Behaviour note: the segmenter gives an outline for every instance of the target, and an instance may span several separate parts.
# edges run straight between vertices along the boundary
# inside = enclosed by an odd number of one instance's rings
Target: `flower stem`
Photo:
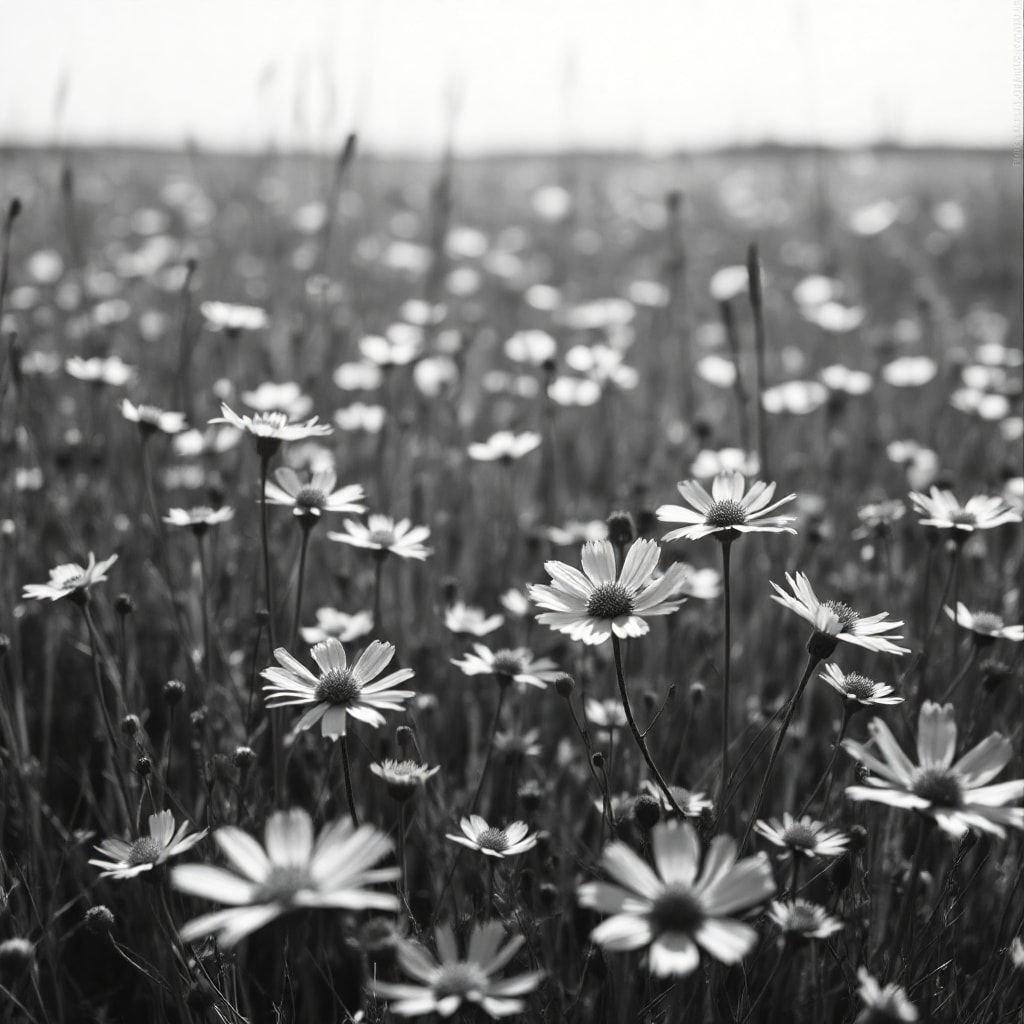
[[[360,823],[355,803],[351,777],[347,738],[346,734],[340,737],[343,772],[346,795],[350,815],[354,826],[358,827]]]
[[[718,822],[722,820],[726,812],[726,797],[728,774],[731,664],[731,598],[730,575],[730,555],[732,538],[721,541],[724,596],[724,625],[723,678],[721,747],[721,782],[719,792]]]
[[[382,636],[383,632],[381,620],[382,616],[382,587],[383,567],[387,553],[384,549],[374,552],[374,588],[372,614],[373,627],[376,636]]]
[[[204,667],[203,694],[204,699],[212,684],[212,655],[210,633],[210,618],[208,573],[202,535],[196,534],[200,572],[203,640],[203,663]]]
[[[300,550],[293,619],[290,637],[290,647],[294,648],[296,644],[300,627],[307,553],[312,526],[303,519],[300,523],[301,533]]]
[[[923,866],[927,845],[926,839],[927,825],[924,817],[919,817],[916,847],[903,896],[900,915],[890,952],[890,958],[887,965],[887,973],[891,971],[897,959],[902,955],[905,938],[913,913],[913,906],[918,882]]]
[[[264,577],[264,595],[267,614],[267,626],[271,653],[276,647],[276,641],[268,529],[266,486],[271,452],[260,451],[260,514],[261,542]],[[279,711],[268,710],[271,734],[273,785],[277,807],[284,807],[285,791],[285,783],[283,735]]]
[[[611,636],[616,674],[620,697],[627,721],[636,743],[652,775],[674,812],[682,818],[683,812],[650,754],[643,735],[637,726],[629,700],[623,673],[620,640],[613,632]]]
[[[785,717],[771,754],[760,789],[749,818],[742,841],[739,847],[740,854],[748,843],[753,827],[759,816],[770,785],[774,768],[801,697],[812,674],[821,659],[814,654],[809,654],[804,672],[787,706]]]
[[[844,707],[842,721],[835,740],[833,750],[825,770],[812,791],[805,801],[801,808],[798,816],[803,816],[808,810],[818,792],[827,779],[829,782],[824,799],[822,809],[823,818],[832,786],[832,775],[852,714],[849,705]]]
[[[490,731],[484,760],[476,788],[466,814],[472,814],[475,809],[485,781],[492,756],[495,738],[498,728],[509,684],[505,682],[499,682],[499,695]]]

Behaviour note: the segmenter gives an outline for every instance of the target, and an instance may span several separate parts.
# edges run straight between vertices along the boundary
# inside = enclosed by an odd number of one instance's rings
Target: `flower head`
[[[649,947],[649,969],[656,975],[687,975],[697,968],[700,958],[699,947],[716,959],[728,964],[737,963],[754,945],[758,936],[751,926],[730,916],[763,903],[776,891],[768,861],[764,854],[738,861],[735,840],[721,835],[714,837],[700,867],[700,842],[690,823],[661,822],[650,831],[656,872],[624,843],[616,841],[606,847],[600,864],[616,884],[589,881],[578,888],[580,905],[611,915],[591,932],[591,941],[615,952]]]
[[[284,411],[291,418],[298,418],[308,415],[313,405],[313,399],[304,394],[299,384],[295,382],[276,383],[272,382],[263,382],[255,390],[243,392],[240,397],[246,405],[259,412]]]
[[[362,513],[365,509],[360,502],[363,497],[363,487],[357,483],[335,490],[337,478],[334,469],[322,469],[313,473],[308,483],[303,483],[296,472],[289,467],[280,467],[274,472],[275,482],[269,480],[266,485],[266,499],[269,504],[291,507],[294,516],[309,524],[319,519],[323,512],[344,513]]]
[[[76,379],[96,384],[103,384],[113,387],[123,387],[132,379],[135,373],[134,367],[127,365],[118,356],[85,358],[75,356],[67,359],[65,363],[66,372]]]
[[[995,732],[955,761],[957,734],[953,705],[925,701],[919,713],[916,763],[905,753],[885,723],[876,718],[869,724],[870,740],[865,744],[845,739],[844,749],[870,771],[865,785],[848,787],[846,793],[851,799],[873,801],[930,815],[946,833],[959,838],[969,829],[1004,836],[1005,825],[1024,830],[1024,807],[1006,805],[1019,802],[1024,793],[1024,779],[988,785],[1011,760],[1013,749],[1009,740]]]
[[[330,607],[322,607],[316,610],[317,625],[313,627],[303,627],[300,631],[302,637],[305,642],[312,645],[332,637],[337,639],[343,643],[347,643],[367,635],[373,628],[372,614],[368,611],[359,611],[349,614]]]
[[[439,765],[432,768],[412,760],[398,760],[390,758],[370,765],[371,772],[381,778],[394,799],[405,800],[412,796],[428,780],[439,771]]]
[[[210,420],[209,423],[226,423],[255,437],[258,444],[275,447],[281,443],[305,440],[311,437],[329,435],[333,429],[329,424],[320,424],[315,416],[304,422],[291,422],[287,414],[279,411],[259,412],[252,415],[238,415],[225,404],[221,405],[222,416]]]
[[[354,520],[344,520],[342,532],[330,532],[327,536],[331,540],[384,554],[389,553],[405,558],[424,560],[432,553],[423,543],[431,534],[428,526],[413,526],[408,519],[396,521],[389,516],[374,514],[369,517],[366,525]]]
[[[189,823],[184,820],[176,830],[172,811],[167,810],[148,816],[148,833],[130,842],[117,838],[107,838],[95,847],[104,859],[90,859],[89,864],[103,869],[100,876],[124,880],[152,870],[193,847],[207,835],[207,829],[189,834]]]
[[[791,941],[804,942],[814,939],[824,939],[841,930],[843,926],[842,922],[828,914],[822,906],[803,899],[796,899],[788,901],[773,901],[767,915],[781,930],[785,939]]]
[[[910,493],[909,497],[919,515],[919,524],[952,531],[952,536],[965,539],[968,534],[977,530],[991,529],[1008,523],[1021,522],[1021,514],[1010,507],[1002,497],[974,496],[962,505],[951,491],[932,486],[928,495],[916,492]]]
[[[683,602],[672,597],[680,588],[685,570],[677,564],[670,566],[660,578],[653,578],[660,556],[660,546],[652,540],[639,539],[633,542],[625,556],[621,572],[617,572],[615,549],[610,541],[589,542],[582,549],[582,572],[564,563],[552,560],[545,563],[545,568],[552,580],[552,585],[530,585],[529,592],[534,603],[546,610],[537,616],[537,621],[586,644],[601,644],[614,635],[619,638],[644,636],[650,631],[646,617],[672,614]]]
[[[517,435],[510,431],[499,431],[491,436],[486,442],[469,444],[468,449],[469,457],[477,461],[502,461],[509,462],[519,459],[538,448],[541,443],[540,434],[530,431]]]
[[[395,652],[394,645],[376,640],[371,643],[352,666],[348,666],[345,651],[340,641],[332,637],[314,645],[310,652],[319,670],[319,676],[307,669],[283,648],[277,648],[274,653],[279,665],[264,669],[261,675],[270,682],[264,688],[268,709],[297,705],[311,705],[295,725],[296,730],[308,729],[320,721],[322,735],[331,739],[346,735],[347,719],[351,717],[377,729],[385,720],[381,712],[386,710],[401,711],[403,702],[415,695],[413,691],[393,689],[396,685],[414,676],[412,669],[401,669],[380,679],[376,678],[392,659]]]
[[[200,306],[200,311],[210,328],[215,331],[223,331],[229,334],[237,334],[244,330],[257,330],[265,328],[268,322],[267,314],[262,308],[246,305],[215,301],[204,301]]]
[[[971,612],[962,602],[958,602],[955,613],[949,606],[944,606],[945,614],[958,625],[974,634],[975,642],[981,644],[1001,639],[1017,642],[1024,642],[1024,625],[1006,625],[1000,615],[989,612]]]
[[[704,792],[692,791],[680,786],[669,785],[669,790],[677,804],[686,818],[696,818],[706,811],[710,811],[713,807],[713,802],[707,798]],[[640,790],[641,794],[652,797],[659,802],[662,814],[676,814],[675,809],[659,786],[651,779],[646,779],[641,783]]]
[[[557,677],[560,671],[552,660],[545,658],[536,659],[528,648],[502,649],[494,651],[482,644],[474,643],[472,652],[468,653],[461,659],[452,659],[452,664],[458,667],[468,676],[483,675],[493,675],[501,682],[513,681],[520,684],[543,688]]]
[[[431,1012],[450,1018],[464,1002],[475,1004],[494,1019],[520,1013],[526,1005],[518,997],[533,991],[540,982],[544,972],[532,972],[501,980],[494,977],[518,952],[525,940],[518,935],[503,944],[506,934],[501,922],[489,921],[474,925],[465,957],[460,957],[454,933],[450,926],[443,925],[434,930],[438,959],[416,940],[402,939],[398,940],[398,961],[405,973],[415,980],[414,984],[371,981],[371,987],[375,994],[391,1001],[390,1011],[402,1016],[419,1016]]]
[[[893,695],[893,688],[889,685],[877,682],[857,673],[845,673],[834,664],[830,663],[825,665],[821,678],[845,699],[846,707],[851,710],[874,706],[890,706],[904,703],[904,698]]]
[[[892,1022],[915,1022],[920,1018],[916,1008],[910,1001],[904,988],[895,983],[888,983],[883,988],[863,966],[856,971],[859,982],[858,994],[864,1004],[864,1011],[857,1019],[857,1024],[892,1024]]]
[[[247,833],[233,826],[218,828],[213,837],[233,871],[205,864],[183,865],[172,869],[171,882],[177,890],[228,905],[228,909],[202,915],[181,928],[181,941],[190,942],[212,933],[225,949],[292,909],[326,908],[359,911],[370,909],[394,912],[399,909],[398,899],[392,894],[372,890],[371,885],[395,880],[399,875],[399,867],[375,867],[392,849],[391,840],[369,824],[356,828],[348,817],[326,826],[314,842],[313,822],[306,810],[296,809],[272,813],[265,826],[264,847]]]
[[[483,854],[488,857],[499,859],[515,856],[528,851],[536,845],[537,835],[529,835],[529,827],[523,821],[515,821],[503,827],[489,825],[487,821],[479,815],[472,814],[461,819],[460,824],[463,835],[446,834],[446,838]]]
[[[167,515],[163,517],[163,521],[169,525],[190,528],[197,534],[205,533],[209,527],[227,522],[234,518],[235,510],[226,506],[216,509],[205,506],[197,506],[189,509],[175,508],[169,509]]]
[[[445,609],[445,626],[451,632],[457,635],[470,635],[478,637],[482,637],[498,629],[504,622],[504,616],[497,614],[488,617],[483,609],[466,605],[463,601],[456,601]]]
[[[839,856],[845,852],[849,841],[847,836],[836,830],[827,828],[823,823],[806,816],[797,819],[787,812],[783,814],[782,819],[760,820],[755,823],[754,830],[775,845],[782,848],[787,856],[801,855],[810,858]]]
[[[165,411],[150,405],[135,405],[125,398],[121,405],[121,412],[124,419],[137,425],[143,436],[149,436],[157,432],[168,434],[177,434],[186,429],[186,420],[183,413]]]
[[[90,551],[87,567],[74,563],[61,564],[50,570],[50,580],[44,584],[26,584],[23,589],[23,598],[28,599],[48,599],[55,601],[65,597],[70,597],[74,600],[87,600],[90,588],[95,584],[106,581],[106,571],[118,560],[116,554],[98,563]]]

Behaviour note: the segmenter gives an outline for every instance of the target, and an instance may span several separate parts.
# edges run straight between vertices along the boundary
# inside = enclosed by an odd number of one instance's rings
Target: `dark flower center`
[[[940,768],[920,768],[913,774],[911,788],[916,795],[939,807],[958,807],[962,804],[963,790],[962,785],[957,775],[948,769]]]
[[[311,882],[308,870],[304,867],[278,865],[273,867],[267,879],[260,885],[252,901],[259,903],[269,903],[273,902],[290,903],[298,891],[311,886]]]
[[[590,596],[587,603],[587,615],[600,619],[612,619],[631,614],[634,607],[633,600],[624,587],[617,583],[608,582],[598,585]]]
[[[656,933],[674,932],[691,933],[698,928],[705,918],[704,912],[697,898],[689,888],[669,886],[654,902],[648,916],[651,924]]]
[[[876,685],[873,681],[866,677],[855,673],[851,673],[845,677],[843,685],[847,693],[852,697],[859,700],[866,700],[871,699],[874,694]]]
[[[368,538],[370,542],[386,548],[391,546],[395,540],[394,530],[389,529],[380,529],[371,531]]]
[[[705,520],[707,525],[718,527],[725,527],[743,524],[747,521],[747,514],[739,503],[731,500],[715,501],[705,514]]]
[[[789,908],[784,927],[786,931],[807,935],[816,931],[820,924],[819,916],[814,907],[801,903],[795,903]]]
[[[361,691],[361,686],[355,679],[351,671],[347,669],[342,670],[332,669],[321,676],[314,692],[316,700],[325,703],[344,706],[352,703],[359,695]]]
[[[994,633],[1004,629],[1004,621],[1001,616],[990,612],[979,612],[974,614],[971,628],[974,632],[985,633]]]
[[[795,822],[781,832],[782,838],[786,845],[799,850],[813,850],[817,844],[817,830],[802,822]]]
[[[493,850],[497,852],[503,852],[510,846],[508,836],[505,830],[497,827],[487,827],[477,838],[476,842],[479,847]]]
[[[523,658],[515,651],[508,649],[504,649],[495,652],[491,670],[497,675],[514,676],[524,671],[525,667]]]
[[[322,490],[307,486],[302,488],[295,497],[295,505],[297,509],[310,510],[315,509],[319,510],[325,507],[327,500],[327,496]]]
[[[964,510],[960,510],[950,517],[950,522],[956,525],[967,525],[972,526],[977,524],[977,518],[975,513]]]
[[[134,866],[155,862],[162,851],[162,846],[153,838],[146,836],[138,839],[131,845],[126,860],[129,865]]]
[[[438,997],[453,996],[466,996],[471,993],[486,992],[488,985],[487,977],[482,967],[474,963],[459,962],[442,965],[432,985],[433,993]]]
[[[859,620],[859,615],[852,607],[845,603],[840,601],[826,601],[822,605],[829,610],[837,619],[842,631],[845,631]]]

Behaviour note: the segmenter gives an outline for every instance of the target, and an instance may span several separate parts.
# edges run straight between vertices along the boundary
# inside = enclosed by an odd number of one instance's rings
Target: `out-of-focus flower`
[[[977,641],[982,642],[1003,639],[1015,642],[1024,642],[1024,625],[1006,625],[1002,617],[994,613],[982,611],[972,613],[963,602],[958,602],[955,611],[948,606],[944,606],[944,613],[958,625],[974,634]]]
[[[263,382],[254,390],[242,392],[241,399],[248,406],[258,412],[270,412],[277,411],[286,413],[290,419],[299,419],[309,414],[313,405],[312,398],[304,394],[299,384],[295,382],[276,383],[272,382]]]
[[[350,432],[363,431],[373,434],[379,433],[383,427],[386,417],[386,411],[383,406],[366,404],[357,402],[336,410],[333,418],[336,425],[342,430]]]
[[[189,509],[177,508],[170,508],[162,520],[169,525],[190,528],[197,533],[204,533],[210,527],[227,522],[234,518],[235,510],[226,506],[216,509],[205,506],[197,506]]]
[[[531,607],[528,595],[515,588],[510,588],[500,596],[499,602],[508,613],[517,618],[523,618],[529,614]]]
[[[568,376],[559,376],[548,386],[548,397],[558,405],[587,407],[596,404],[601,396],[601,385],[593,379]]]
[[[860,985],[857,992],[864,1004],[864,1013],[858,1016],[856,1024],[883,1024],[883,1022],[915,1022],[920,1018],[916,1008],[910,1001],[904,988],[895,983],[891,983],[881,986],[864,967],[859,967],[857,974]]]
[[[866,372],[852,369],[840,364],[833,364],[822,369],[819,374],[821,381],[831,390],[854,396],[864,395],[870,391],[873,385],[873,378]]]
[[[386,759],[369,765],[371,772],[381,778],[394,798],[401,800],[407,800],[440,770],[439,766],[430,768],[416,761],[404,760]]]
[[[151,435],[157,432],[168,434],[178,434],[186,428],[186,421],[183,413],[165,411],[150,405],[135,405],[125,398],[121,405],[121,413],[125,420],[135,423],[143,435]]]
[[[497,630],[504,622],[504,616],[497,614],[488,617],[482,608],[467,606],[464,602],[458,601],[445,608],[445,626],[451,632],[457,635],[469,635],[477,637],[483,637]]]
[[[499,431],[492,435],[485,443],[470,443],[467,450],[470,457],[478,461],[500,461],[509,462],[519,459],[540,447],[541,435],[531,431],[527,431],[517,435],[510,431]]]
[[[431,552],[423,543],[431,534],[428,526],[413,526],[408,519],[396,521],[389,516],[374,514],[369,517],[366,525],[354,520],[345,520],[343,524],[344,532],[332,532],[327,535],[330,540],[377,552],[394,554],[400,557],[425,560]]]
[[[771,904],[767,915],[782,931],[784,939],[797,942],[828,938],[843,928],[842,922],[828,914],[822,906],[803,899],[796,899],[784,902],[775,901]]]
[[[848,222],[850,229],[856,234],[863,236],[873,236],[883,232],[895,223],[899,215],[899,208],[892,200],[883,199],[858,209],[849,215]]]
[[[736,471],[747,477],[756,476],[759,471],[759,462],[756,452],[744,452],[741,448],[729,447],[718,450],[704,449],[699,452],[690,468],[691,475],[700,479],[711,478],[728,471]]]
[[[736,366],[732,360],[715,354],[703,356],[695,366],[695,373],[704,381],[716,387],[724,389],[731,388],[735,385],[737,378]]]
[[[815,381],[803,381],[793,380],[764,389],[761,395],[761,402],[764,409],[771,414],[805,415],[813,412],[825,404],[828,398],[828,390],[822,383]]]
[[[524,330],[514,333],[504,344],[505,355],[514,362],[529,364],[535,366],[541,366],[546,362],[555,358],[557,354],[557,343],[553,337],[541,330]]]
[[[333,381],[341,390],[350,391],[364,390],[369,391],[375,390],[381,386],[382,380],[382,370],[376,363],[365,361],[340,364],[335,370],[332,376]]]
[[[716,302],[727,302],[747,292],[749,283],[748,270],[745,265],[732,265],[720,269],[714,273],[709,282],[709,293]]]
[[[579,545],[587,542],[605,540],[608,536],[608,528],[605,520],[595,520],[587,521],[569,520],[562,526],[551,526],[543,528],[542,533],[551,543],[557,546]]]
[[[333,637],[344,644],[361,638],[370,633],[373,628],[372,613],[364,610],[349,614],[330,607],[321,607],[316,610],[317,625],[313,627],[303,627],[300,631],[303,640],[311,645],[321,642]]]
[[[560,674],[558,666],[548,658],[535,659],[532,651],[527,648],[501,649],[494,651],[482,644],[474,643],[472,652],[464,655],[462,659],[451,659],[451,663],[460,668],[467,676],[492,675],[502,683],[512,682],[543,688]]]
[[[407,365],[420,355],[422,348],[422,331],[410,325],[392,325],[387,332],[387,336],[369,335],[359,340],[359,350],[364,359],[384,369]]]
[[[304,484],[290,467],[280,467],[274,472],[275,482],[268,481],[266,485],[266,501],[270,504],[291,507],[294,515],[299,518],[318,519],[323,512],[342,513],[360,513],[366,510],[360,502],[364,495],[362,485],[354,484],[335,490],[337,479],[334,469],[324,469],[314,473],[308,484]]]
[[[578,345],[573,347],[566,353],[565,362],[570,368],[585,375],[602,386],[610,384],[624,390],[632,390],[638,385],[639,376],[634,367],[626,365],[622,353],[606,345]]]
[[[215,301],[204,301],[200,306],[201,313],[212,330],[236,335],[244,331],[254,331],[264,329],[269,321],[266,311],[259,307]]]
[[[938,368],[934,360],[926,356],[905,356],[893,360],[882,367],[881,372],[882,379],[891,386],[905,388],[919,387],[928,384],[936,376]]]
[[[975,496],[962,505],[951,491],[932,486],[928,495],[912,492],[909,497],[919,515],[919,524],[953,531],[953,536],[969,534],[977,530],[986,530],[1010,523],[1021,522],[1021,515],[1009,507],[1001,497]]]
[[[114,356],[105,358],[97,357],[86,359],[76,356],[68,358],[65,362],[66,372],[75,379],[97,384],[103,384],[113,387],[123,387],[135,377],[135,368],[126,364],[118,357]]]
[[[830,829],[823,823],[808,816],[797,818],[787,812],[780,819],[758,820],[754,826],[754,831],[785,852],[787,856],[802,856],[812,859],[816,857],[837,857],[845,852],[849,841],[847,836],[837,830]]]

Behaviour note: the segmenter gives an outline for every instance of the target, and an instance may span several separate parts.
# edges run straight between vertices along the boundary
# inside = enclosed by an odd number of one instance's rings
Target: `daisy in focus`
[[[88,564],[84,567],[76,563],[61,564],[50,570],[49,582],[42,584],[28,584],[23,587],[23,598],[28,599],[56,601],[65,597],[70,597],[77,602],[87,600],[90,588],[94,585],[107,580],[106,572],[117,560],[117,554],[97,563],[91,551],[88,558]]]
[[[301,422],[292,422],[286,414],[278,411],[239,415],[223,403],[221,409],[223,415],[209,420],[211,424],[228,424],[253,436],[259,445],[275,448],[283,442],[293,442],[330,434],[334,429],[328,424],[321,424],[316,416]]]
[[[845,673],[834,664],[830,663],[825,665],[820,677],[843,698],[847,707],[851,709],[858,709],[875,706],[893,706],[905,702],[903,697],[894,696],[893,688],[887,684],[879,683],[857,673]]]
[[[261,675],[270,682],[264,689],[267,707],[273,709],[298,705],[312,705],[295,724],[296,731],[308,729],[320,722],[322,736],[332,739],[346,735],[347,719],[351,717],[376,728],[386,722],[382,711],[402,711],[404,702],[415,695],[413,691],[393,688],[414,675],[413,669],[401,669],[382,678],[376,678],[392,660],[396,650],[392,644],[374,640],[362,653],[356,662],[349,668],[343,644],[333,637],[314,645],[310,653],[319,670],[319,676],[307,669],[283,648],[277,648],[274,653],[279,665],[264,669]]]
[[[355,520],[344,520],[342,532],[331,532],[327,535],[330,540],[373,551],[382,557],[390,553],[399,557],[424,560],[432,553],[423,543],[431,534],[428,526],[412,526],[411,521],[407,519],[396,521],[388,516],[373,513],[365,525]]]
[[[829,829],[822,823],[808,816],[797,818],[785,811],[781,819],[758,820],[753,830],[784,851],[785,856],[803,855],[809,858],[839,856],[845,852],[849,841],[847,836],[837,830]]]
[[[795,521],[794,517],[769,514],[797,498],[794,493],[772,503],[777,484],[757,481],[747,491],[744,476],[735,470],[718,474],[713,481],[710,495],[696,479],[682,482],[676,486],[690,508],[679,505],[663,505],[657,509],[657,517],[662,522],[683,524],[681,528],[670,531],[662,538],[665,543],[678,539],[697,540],[716,534],[723,540],[731,539],[738,533],[759,532],[796,534],[796,530],[787,525]]]
[[[313,473],[309,482],[304,484],[295,471],[289,467],[279,467],[274,474],[275,482],[267,481],[265,496],[268,504],[291,507],[294,516],[307,521],[316,521],[324,512],[343,513],[360,513],[366,510],[360,502],[364,496],[363,487],[357,483],[335,490],[337,478],[334,469],[323,469]]]
[[[1013,642],[1024,642],[1024,625],[1006,625],[1001,616],[990,612],[971,612],[962,602],[958,602],[955,613],[949,606],[944,606],[944,612],[954,622],[974,635],[975,642],[981,645],[1003,639]]]
[[[314,842],[313,823],[308,813],[300,808],[272,813],[265,826],[264,846],[241,829],[229,825],[215,830],[214,839],[233,870],[198,863],[172,868],[171,881],[174,888],[191,895],[228,905],[227,909],[201,915],[186,924],[180,932],[182,942],[193,942],[206,935],[214,935],[221,947],[228,948],[290,910],[315,908],[396,912],[400,904],[393,894],[370,889],[373,884],[395,881],[400,874],[399,867],[374,867],[393,849],[391,839],[369,824],[356,828],[348,818],[326,825]]]
[[[682,585],[685,569],[675,562],[658,578],[653,577],[662,551],[656,541],[640,539],[633,542],[625,556],[621,572],[617,572],[615,549],[610,541],[588,542],[582,549],[582,572],[562,562],[552,560],[545,563],[545,568],[552,580],[552,585],[530,585],[529,592],[534,603],[545,610],[537,616],[537,621],[578,641],[594,645],[604,643],[614,634],[617,638],[640,637],[650,632],[646,617],[672,614],[681,606],[683,600],[672,598]]]
[[[1004,837],[1006,826],[1024,830],[1024,807],[1005,805],[1018,803],[1024,795],[1024,779],[989,785],[1008,764],[1014,751],[1011,742],[998,733],[993,733],[956,760],[957,729],[953,706],[926,701],[921,707],[918,724],[917,764],[907,755],[884,722],[876,718],[869,724],[870,740],[866,744],[847,739],[842,743],[847,752],[870,771],[865,785],[848,787],[846,793],[850,799],[872,801],[929,815],[949,836],[960,837],[969,829]]]
[[[404,972],[415,980],[414,984],[372,981],[371,988],[376,995],[390,1001],[390,1011],[401,1016],[418,1016],[434,1012],[445,1018],[452,1016],[464,1002],[476,1005],[491,1017],[497,1019],[520,1013],[525,1009],[525,1003],[517,997],[525,995],[537,988],[544,972],[530,972],[498,981],[494,976],[507,965],[526,941],[518,935],[503,943],[506,934],[500,921],[474,923],[465,957],[460,957],[454,932],[449,925],[441,925],[434,931],[439,960],[416,940],[404,939],[398,941],[398,961]]]
[[[502,683],[513,682],[543,688],[560,674],[558,667],[550,658],[535,659],[532,651],[526,648],[504,649],[494,651],[482,644],[474,643],[472,652],[465,654],[462,659],[452,659],[451,663],[461,669],[466,676],[493,675]]]
[[[153,870],[170,859],[188,851],[207,835],[207,829],[189,834],[189,823],[184,821],[175,829],[174,817],[170,809],[148,816],[148,835],[144,835],[131,842],[116,838],[106,838],[94,848],[104,859],[92,859],[88,863],[102,869],[100,877],[125,880]]]
[[[792,594],[788,594],[775,583],[771,584],[776,592],[772,599],[795,613],[812,625],[816,633],[875,652],[899,655],[909,653],[909,649],[892,643],[904,637],[891,631],[903,625],[903,621],[890,621],[886,612],[863,618],[846,603],[835,601],[820,601],[815,594],[806,575],[785,573],[786,579]]]
[[[928,495],[912,491],[908,496],[919,515],[919,524],[952,531],[953,538],[966,539],[966,535],[978,530],[990,529],[1009,523],[1021,522],[1021,515],[1009,506],[1002,497],[974,496],[962,506],[952,492],[932,485]]]
[[[718,835],[712,841],[699,872],[700,844],[696,831],[687,823],[658,823],[650,833],[656,872],[624,843],[616,841],[606,847],[600,864],[616,884],[591,881],[578,887],[579,904],[611,916],[592,931],[590,940],[614,952],[648,948],[649,969],[656,975],[688,975],[699,965],[701,949],[724,964],[736,963],[753,948],[758,936],[751,926],[731,916],[762,904],[776,891],[769,862],[763,854],[737,861],[737,848],[733,838]]]
[[[527,824],[521,821],[515,821],[504,827],[491,826],[481,815],[473,814],[460,820],[460,826],[464,835],[446,834],[446,838],[492,858],[501,859],[514,856],[527,852],[535,846],[537,841],[536,834],[530,836]]]

